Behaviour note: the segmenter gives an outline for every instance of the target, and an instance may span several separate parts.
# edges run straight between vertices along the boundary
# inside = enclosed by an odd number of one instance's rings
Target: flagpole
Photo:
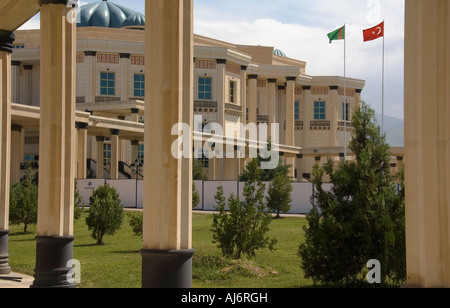
[[[346,87],[347,89],[346,80],[346,36],[347,38],[346,24],[344,24],[344,29],[345,33],[344,38],[344,106],[343,110],[344,114],[343,113],[344,125],[344,161],[348,160],[347,159],[347,116],[346,118],[347,113],[346,94]]]
[[[385,114],[384,107],[385,103],[384,100],[385,98],[384,91],[385,67],[385,30],[384,32],[385,26],[385,20],[383,20],[383,43],[382,62],[382,134],[384,134],[384,112]]]

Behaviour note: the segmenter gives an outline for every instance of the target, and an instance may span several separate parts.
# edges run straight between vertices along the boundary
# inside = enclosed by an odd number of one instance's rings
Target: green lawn
[[[196,253],[194,257],[193,282],[193,287],[220,288],[239,287],[252,288],[286,288],[312,286],[312,281],[304,279],[300,265],[300,259],[297,254],[298,247],[303,238],[302,226],[307,222],[304,218],[291,218],[275,219],[271,225],[271,236],[277,239],[276,251],[271,252],[267,249],[259,251],[254,261],[260,268],[265,269],[272,273],[265,277],[259,277],[255,274],[244,271],[235,271],[219,274],[208,262],[216,264],[220,257],[220,252],[212,242],[211,226],[212,222],[212,215],[202,214],[193,214],[193,242]],[[141,238],[134,236],[129,225],[129,219],[126,214],[122,229],[114,236],[106,236],[104,240],[105,244],[100,246],[95,245],[96,241],[90,237],[90,233],[85,223],[86,213],[82,218],[75,222],[74,258],[80,261],[82,274],[80,288],[141,288],[141,256],[139,252],[142,245]],[[14,271],[30,275],[34,274],[36,244],[34,239],[36,230],[34,226],[29,228],[30,233],[23,235],[21,226],[11,226],[9,242],[10,265]]]

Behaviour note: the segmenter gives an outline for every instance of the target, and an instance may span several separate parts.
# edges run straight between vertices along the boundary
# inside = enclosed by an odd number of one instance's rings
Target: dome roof
[[[81,7],[80,12],[80,23],[76,26],[81,27],[98,27],[117,28],[121,28],[125,26],[124,23],[126,22],[126,28],[143,27],[145,24],[145,16],[125,7],[104,0],[102,1],[88,4]],[[134,24],[135,21],[138,24]]]
[[[274,55],[283,57],[287,57],[285,53],[278,49],[275,49],[273,53]]]
[[[123,23],[122,27],[128,28],[143,29],[145,26],[145,16],[141,13],[136,13],[134,14],[129,16]]]

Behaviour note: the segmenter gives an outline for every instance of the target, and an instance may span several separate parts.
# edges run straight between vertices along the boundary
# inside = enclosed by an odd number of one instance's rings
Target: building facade
[[[323,149],[341,149],[351,140],[351,114],[359,106],[365,82],[361,80],[336,76],[311,76],[307,74],[305,62],[287,57],[283,52],[272,47],[264,46],[238,45],[206,37],[194,35],[194,113],[201,122],[197,121],[195,129],[209,135],[208,124],[217,123],[223,127],[223,137],[248,137],[234,130],[227,131],[227,126],[254,123],[279,124],[279,142],[282,162],[292,165],[291,176],[298,181],[308,178],[318,158],[313,155],[303,155],[304,150],[319,152]],[[145,112],[151,112],[151,106],[145,106],[145,48],[144,35],[145,19],[143,15],[106,1],[81,7],[77,33],[76,76],[77,128],[77,170],[77,177],[118,178],[141,176],[132,165],[137,161],[144,161],[144,137],[143,120]],[[12,57],[12,149],[18,153],[12,161],[11,181],[16,182],[20,179],[20,169],[29,161],[39,163],[40,59],[40,30],[35,30],[16,31],[15,47]],[[211,180],[236,180],[249,158],[221,159],[209,159],[199,149],[195,149]],[[107,20],[101,17],[106,15],[111,16]]]

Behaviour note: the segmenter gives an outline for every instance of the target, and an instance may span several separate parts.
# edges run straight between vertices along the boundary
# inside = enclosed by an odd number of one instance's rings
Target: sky
[[[366,80],[366,85],[361,96],[377,113],[382,114],[382,70],[383,38],[374,41],[363,43],[362,30],[378,25],[381,21],[385,20],[385,79],[385,96],[384,115],[403,119],[404,45],[404,0],[234,0],[194,0],[194,33],[236,44],[271,46],[282,51],[289,57],[307,62],[306,74],[313,76],[344,76],[344,41],[334,41],[331,45],[326,34],[346,24],[346,48],[345,59],[346,77]],[[145,12],[145,0],[114,0],[115,3],[143,13]],[[21,28],[32,29],[39,28],[39,16],[36,16]],[[97,0],[78,1],[82,4],[97,2]]]

